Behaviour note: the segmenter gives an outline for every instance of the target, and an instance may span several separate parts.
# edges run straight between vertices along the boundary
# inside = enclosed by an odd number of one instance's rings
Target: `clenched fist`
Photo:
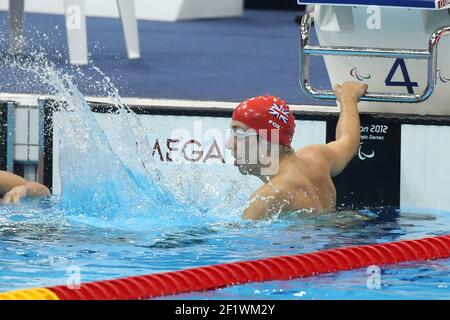
[[[355,82],[345,82],[341,85],[338,84],[334,86],[333,90],[337,98],[337,100],[341,101],[346,98],[354,99],[359,102],[360,97],[364,95],[368,89],[368,85],[366,84],[359,83]]]

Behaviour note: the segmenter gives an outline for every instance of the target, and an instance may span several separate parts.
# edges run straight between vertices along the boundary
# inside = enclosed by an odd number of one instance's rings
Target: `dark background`
[[[387,125],[389,128],[387,134],[364,133],[360,135],[380,135],[384,136],[384,141],[372,140],[366,140],[364,143],[364,148],[366,152],[375,151],[375,157],[361,162],[357,155],[353,159],[342,173],[333,179],[337,192],[337,208],[353,209],[388,207],[398,208],[400,205],[400,191],[401,125],[398,123],[390,123],[389,120],[374,120],[370,115],[361,114],[361,126],[382,125]],[[327,121],[327,142],[335,140],[335,135],[337,120]]]
[[[303,10],[304,6],[301,6],[297,5],[297,0],[245,0],[245,8],[247,9],[251,9],[284,10],[294,10],[298,11]]]
[[[0,170],[6,170],[7,168],[7,103],[3,101],[0,105]]]

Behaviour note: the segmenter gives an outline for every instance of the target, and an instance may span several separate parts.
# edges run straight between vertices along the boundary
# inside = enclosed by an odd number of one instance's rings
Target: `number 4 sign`
[[[388,86],[403,86],[407,88],[409,94],[414,94],[413,86],[414,87],[418,87],[418,83],[416,82],[411,82],[406,66],[404,59],[398,58],[395,62],[390,71],[385,81],[385,85]],[[402,73],[404,81],[392,81],[392,79],[396,72],[399,67]]]

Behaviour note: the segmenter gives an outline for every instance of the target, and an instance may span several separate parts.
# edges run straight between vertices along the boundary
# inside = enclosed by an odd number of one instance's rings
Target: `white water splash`
[[[182,224],[215,223],[219,221],[234,222],[240,219],[240,213],[247,197],[240,192],[239,184],[230,183],[230,188],[224,193],[215,187],[213,173],[207,177],[199,171],[194,163],[190,166],[182,165],[176,167],[175,183],[168,183],[169,178],[173,182],[175,176],[159,171],[152,157],[151,147],[144,129],[135,114],[122,102],[118,91],[107,77],[95,66],[90,67],[102,76],[102,81],[96,81],[95,85],[100,86],[112,102],[117,111],[108,115],[109,119],[115,126],[115,135],[109,138],[101,128],[84,97],[73,82],[73,77],[60,71],[42,55],[37,52],[32,59],[3,59],[10,67],[30,74],[49,87],[57,100],[65,102],[58,104],[59,111],[54,114],[54,121],[57,125],[60,148],[60,170],[62,190],[58,206],[67,213],[80,219],[99,221],[117,221],[129,224],[137,223],[148,226],[163,225],[168,222]]]

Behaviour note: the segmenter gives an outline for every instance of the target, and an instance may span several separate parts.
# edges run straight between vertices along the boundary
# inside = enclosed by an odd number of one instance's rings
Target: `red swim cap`
[[[270,142],[279,144],[281,145],[290,146],[295,129],[295,119],[289,108],[284,101],[277,97],[266,95],[252,98],[241,103],[237,106],[233,113],[232,119],[244,123],[249,127],[257,131],[261,137]],[[272,128],[278,130],[279,136],[277,140],[276,135],[272,137],[271,132]],[[261,129],[265,129],[260,132]]]

